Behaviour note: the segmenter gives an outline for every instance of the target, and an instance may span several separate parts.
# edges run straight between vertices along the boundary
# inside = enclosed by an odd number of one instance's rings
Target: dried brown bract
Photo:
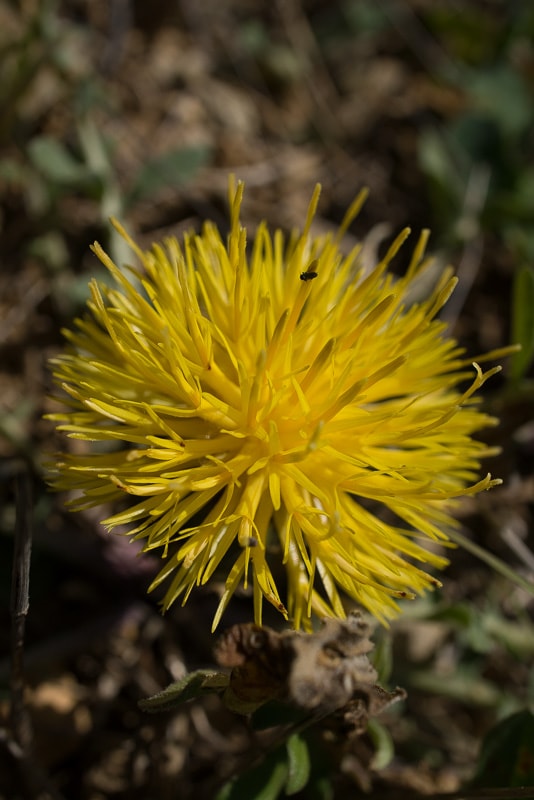
[[[216,646],[215,656],[219,665],[232,668],[229,689],[241,704],[246,703],[256,707],[272,699],[283,700],[299,708],[323,716],[335,714],[335,727],[349,735],[359,734],[365,730],[368,718],[377,714],[387,706],[406,695],[400,688],[391,693],[376,685],[377,673],[366,655],[374,648],[369,636],[369,627],[359,613],[352,613],[347,620],[325,619],[320,631],[310,634],[292,631],[278,633],[268,628],[250,624],[232,626],[222,637]]]
[[[236,696],[240,708],[250,703],[250,711],[271,699],[282,699],[286,694],[287,677],[290,671],[294,656],[290,638],[298,634],[290,632],[280,634],[267,627],[262,627],[252,623],[248,623],[234,626],[226,631],[219,640],[215,649],[215,659],[220,666],[232,668],[228,694]]]

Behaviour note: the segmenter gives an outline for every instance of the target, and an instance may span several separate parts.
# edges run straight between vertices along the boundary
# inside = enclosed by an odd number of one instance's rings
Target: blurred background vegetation
[[[99,514],[66,515],[61,499],[46,492],[40,462],[60,444],[42,414],[50,409],[48,360],[62,345],[61,329],[83,308],[89,279],[103,271],[87,247],[97,238],[118,261],[129,258],[107,222],[113,214],[144,244],[199,226],[208,217],[225,228],[228,172],[246,180],[244,219],[251,232],[262,218],[287,230],[301,223],[315,182],[324,185],[317,228],[334,227],[360,187],[369,186],[370,198],[348,237],[369,236],[368,247],[380,250],[400,227],[432,228],[431,248],[442,262],[455,263],[461,283],[445,312],[454,334],[473,355],[517,341],[523,346],[486,390],[487,408],[501,417],[501,426],[487,435],[503,450],[487,468],[504,479],[503,487],[459,507],[465,534],[531,581],[534,574],[532,545],[534,441],[532,363],[534,339],[534,5],[528,0],[280,0],[265,4],[249,0],[155,0],[149,4],[127,0],[5,0],[0,6],[0,451],[1,709],[7,715],[9,704],[9,590],[15,520],[14,481],[25,472],[33,483],[34,542],[26,652],[32,748],[18,757],[4,735],[0,744],[0,796],[7,798],[212,798],[223,777],[238,768],[250,742],[246,730],[207,701],[166,719],[145,719],[136,701],[211,659],[210,617],[217,598],[209,594],[160,618],[156,600],[144,594],[156,565],[98,527]],[[474,776],[481,742],[498,721],[534,703],[534,630],[532,598],[467,553],[455,551],[441,593],[410,606],[391,632],[377,631],[377,658],[385,683],[407,687],[410,697],[339,762],[324,771],[334,775],[298,797],[409,797],[457,790]],[[478,785],[519,785],[517,773],[489,777],[481,758]]]

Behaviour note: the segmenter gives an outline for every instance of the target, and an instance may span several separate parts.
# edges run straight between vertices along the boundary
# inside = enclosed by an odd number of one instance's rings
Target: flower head
[[[63,411],[51,416],[68,436],[90,442],[87,454],[63,454],[52,466],[51,483],[58,489],[80,490],[71,507],[81,509],[131,496],[133,502],[103,522],[109,530],[125,524],[150,552],[160,547],[165,563],[153,586],[170,577],[163,605],[167,607],[226,567],[226,580],[214,627],[238,586],[252,585],[255,621],[260,623],[264,598],[299,627],[308,624],[311,614],[345,616],[339,588],[383,621],[398,611],[397,600],[440,584],[416,564],[443,567],[447,562],[429,542],[447,542],[456,523],[450,512],[456,498],[481,491],[497,483],[488,476],[477,482],[480,458],[490,451],[471,434],[494,421],[478,409],[473,395],[490,374],[468,360],[436,315],[454,289],[455,279],[447,269],[424,301],[411,303],[407,296],[430,261],[423,260],[426,233],[420,237],[405,275],[396,279],[387,267],[410,231],[401,232],[381,261],[367,271],[360,262],[358,246],[348,255],[341,255],[339,242],[364,200],[363,192],[352,204],[337,234],[314,238],[309,234],[320,191],[314,192],[303,231],[289,237],[260,224],[249,252],[239,217],[243,186],[230,183],[231,229],[226,242],[211,222],[179,243],[174,237],[144,253],[118,226],[142,265],[119,269],[97,243],[93,250],[114,278],[115,288],[92,281],[88,314],[65,333],[71,348],[53,361],[55,379],[67,393]]]

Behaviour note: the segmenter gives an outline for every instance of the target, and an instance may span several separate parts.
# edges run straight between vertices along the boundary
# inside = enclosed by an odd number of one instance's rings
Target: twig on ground
[[[16,520],[10,606],[11,620],[11,677],[10,681],[11,699],[10,721],[14,741],[26,752],[31,745],[32,737],[31,724],[24,701],[24,641],[26,618],[29,607],[29,581],[32,538],[32,494],[31,479],[25,470],[16,477]]]
[[[0,731],[0,741],[15,764],[27,797],[33,800],[63,800],[62,796],[57,792],[42,769],[34,760],[31,753],[33,736],[31,723],[24,697],[25,682],[24,669],[24,643],[26,619],[29,608],[29,584],[33,526],[32,514],[33,510],[31,477],[26,469],[17,474],[16,483],[16,516],[10,604],[11,623],[10,730]]]

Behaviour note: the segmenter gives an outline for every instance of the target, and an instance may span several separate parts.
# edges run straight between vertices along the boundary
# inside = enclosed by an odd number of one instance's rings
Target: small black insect
[[[314,259],[309,265],[305,272],[300,273],[300,279],[303,281],[308,281],[315,278],[319,275],[315,269],[318,264],[318,260]]]

